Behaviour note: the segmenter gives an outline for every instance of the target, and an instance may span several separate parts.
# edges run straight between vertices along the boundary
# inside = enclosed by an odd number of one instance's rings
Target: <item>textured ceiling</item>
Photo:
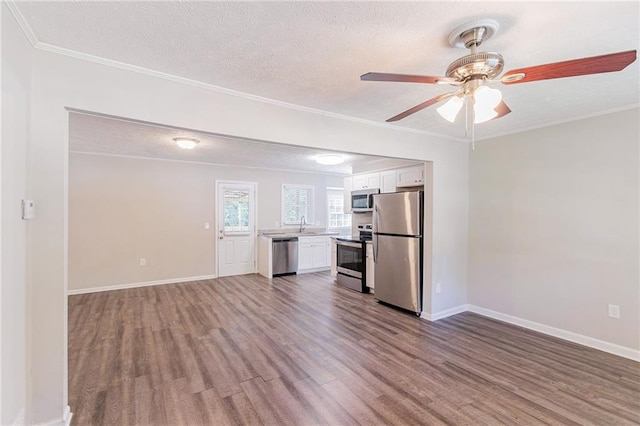
[[[448,64],[469,51],[450,47],[447,42],[448,35],[455,27],[475,19],[488,18],[499,21],[500,29],[480,50],[497,51],[505,57],[505,70],[640,48],[639,2],[274,2],[107,2],[35,2],[21,1],[14,4],[39,44],[59,47],[296,105],[379,122],[452,88],[448,86],[405,83],[361,82],[358,76],[369,71],[437,75],[443,75]],[[498,84],[512,113],[500,119],[476,126],[476,138],[482,139],[637,106],[640,100],[639,67],[637,61],[621,72],[505,86]],[[463,123],[447,123],[432,106],[393,125],[455,138],[464,138]]]
[[[215,164],[297,171],[301,171],[347,175],[356,170],[370,170],[407,165],[416,163],[405,160],[395,160],[391,162],[381,157],[343,153],[346,162],[332,166],[316,164],[316,156],[332,152],[309,148],[281,145],[264,142],[222,137],[215,135],[163,126],[83,113],[71,113],[69,127],[69,143],[71,151],[76,152],[134,156],[148,158],[203,162]],[[199,144],[192,150],[180,149],[173,140],[177,137],[189,137],[199,140]]]

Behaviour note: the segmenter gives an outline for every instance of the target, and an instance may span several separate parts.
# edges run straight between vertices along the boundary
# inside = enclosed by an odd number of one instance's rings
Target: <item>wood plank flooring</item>
[[[377,303],[371,295],[360,294],[336,286],[327,272],[269,279],[254,275],[71,296],[69,300],[69,395],[74,425],[317,425],[439,425],[551,424],[558,425],[640,425],[640,364],[471,313],[464,313],[432,323]]]

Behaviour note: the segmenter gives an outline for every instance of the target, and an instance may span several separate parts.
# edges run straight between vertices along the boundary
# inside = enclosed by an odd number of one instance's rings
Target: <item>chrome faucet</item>
[[[301,216],[300,227],[299,232],[302,233],[304,229],[303,225],[307,225],[306,224],[305,216]]]

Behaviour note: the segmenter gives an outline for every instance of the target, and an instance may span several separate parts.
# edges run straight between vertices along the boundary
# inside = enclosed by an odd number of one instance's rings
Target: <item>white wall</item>
[[[640,349],[639,202],[639,109],[635,109],[480,142],[470,157],[469,303],[501,313],[635,350]],[[621,309],[621,319],[608,318],[608,304],[618,304]]]
[[[274,228],[281,220],[281,194],[282,184],[312,185],[315,189],[315,221],[322,226],[327,226],[326,188],[342,185],[342,178],[334,175],[234,167],[188,162],[157,160],[112,156],[71,153],[69,183],[69,291],[108,286],[216,275],[215,230],[216,211],[215,206],[216,180],[231,180],[257,182],[258,228]],[[146,267],[139,267],[139,258],[146,258]],[[210,229],[204,229],[204,222],[210,222]]]
[[[27,148],[29,140],[29,116],[31,85],[31,46],[3,1],[1,6],[2,32],[2,143],[0,152],[1,162],[1,185],[0,232],[2,236],[1,247],[0,325],[1,329],[0,372],[1,379],[0,398],[0,425],[23,421],[26,404],[27,381],[26,358],[27,330],[26,279],[27,263],[27,222],[21,219],[21,200],[27,197]]]
[[[34,53],[33,96],[29,176],[32,181],[33,196],[39,204],[39,221],[35,222],[29,240],[31,252],[31,284],[33,288],[32,353],[34,421],[45,421],[61,417],[67,402],[66,379],[66,269],[68,122],[67,107],[201,131],[276,142],[394,157],[434,161],[434,235],[434,280],[449,283],[449,290],[464,301],[466,293],[466,238],[467,180],[460,177],[466,175],[468,152],[467,144],[442,139],[419,133],[398,130],[386,125],[376,125],[268,104],[210,89],[201,85],[155,77],[36,49]],[[425,291],[430,291],[430,283],[426,283]]]

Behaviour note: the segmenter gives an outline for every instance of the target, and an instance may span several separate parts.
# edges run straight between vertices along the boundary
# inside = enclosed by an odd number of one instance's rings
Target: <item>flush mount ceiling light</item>
[[[180,137],[181,138],[173,138],[173,139],[180,148],[187,149],[192,149],[200,142],[197,139]]]
[[[345,160],[343,156],[338,154],[324,154],[322,155],[318,155],[315,159],[315,160],[318,164],[325,165],[337,165],[343,163]]]

